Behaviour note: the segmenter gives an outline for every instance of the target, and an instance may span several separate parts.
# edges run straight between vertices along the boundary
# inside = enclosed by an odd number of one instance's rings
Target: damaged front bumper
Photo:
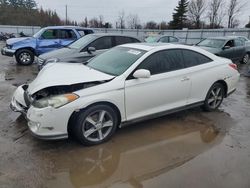
[[[31,102],[31,101],[26,91],[28,87],[27,85],[23,85],[18,87],[13,96],[10,105],[11,110],[15,112],[19,112],[24,115],[27,121],[28,127],[33,136],[34,136],[40,139],[47,140],[55,140],[68,138],[67,128],[67,124],[68,120],[66,120],[67,115],[62,118],[59,114],[50,113],[55,109],[49,108],[41,109],[37,109],[32,106],[30,106]],[[59,116],[61,121],[59,123],[55,123]],[[66,124],[63,127],[62,124]]]

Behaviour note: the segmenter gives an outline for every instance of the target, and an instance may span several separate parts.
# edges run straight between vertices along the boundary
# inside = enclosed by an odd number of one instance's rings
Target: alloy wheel
[[[243,63],[246,64],[248,63],[249,59],[249,54],[246,54],[243,58]]]
[[[114,125],[114,121],[111,115],[108,111],[104,110],[99,110],[89,114],[85,119],[83,123],[82,130],[83,136],[89,141],[94,142],[98,142],[104,140],[110,134],[112,130]]]
[[[30,63],[31,59],[31,55],[29,53],[25,52],[24,52],[20,54],[19,57],[20,61],[24,64],[26,64]]]
[[[223,89],[222,91],[221,87],[216,87],[212,89],[209,95],[208,102],[207,102],[209,107],[212,109],[215,109],[219,107],[223,99]]]

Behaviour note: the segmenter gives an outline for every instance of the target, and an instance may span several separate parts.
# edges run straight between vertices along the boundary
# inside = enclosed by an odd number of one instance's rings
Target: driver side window
[[[185,68],[185,67],[181,50],[175,49],[177,50],[166,50],[158,52],[155,53],[151,55],[138,66],[137,70],[140,69],[145,69],[150,71],[151,75],[159,74],[177,70]]]
[[[225,46],[227,46],[231,47],[231,48],[235,46],[234,43],[234,41],[233,40],[229,40],[226,44]]]
[[[100,38],[91,43],[88,47],[93,47],[97,50],[107,49],[112,48],[112,37],[103,37],[101,38]]]
[[[47,29],[49,30],[44,31],[42,35],[41,34],[42,39],[57,39],[58,37],[58,31],[53,29]]]

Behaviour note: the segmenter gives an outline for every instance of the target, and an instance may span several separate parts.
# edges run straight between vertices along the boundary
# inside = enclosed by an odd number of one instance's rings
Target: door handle
[[[184,77],[180,80],[183,81],[181,82],[188,81],[191,79],[189,77]]]

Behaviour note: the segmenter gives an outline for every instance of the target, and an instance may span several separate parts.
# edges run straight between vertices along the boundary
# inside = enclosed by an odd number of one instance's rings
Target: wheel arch
[[[225,90],[224,93],[224,97],[227,97],[228,91],[228,86],[226,82],[227,81],[221,80],[217,80],[219,81],[216,81],[213,85],[217,83],[218,83],[222,84]]]
[[[15,57],[19,51],[22,50],[27,50],[25,49],[32,51],[35,57],[35,54],[36,56],[35,49],[31,47],[24,47],[17,49],[15,53]]]
[[[86,109],[96,105],[105,105],[109,106],[114,109],[117,114],[118,118],[118,125],[120,125],[122,117],[121,119],[121,113],[118,107],[114,104],[110,102],[104,101],[99,101],[101,102],[96,102],[89,105],[84,108],[81,109],[73,112],[70,117],[67,125],[67,129],[69,136],[72,132],[72,127],[74,123],[75,119],[76,121],[77,114],[81,111],[87,110]]]

